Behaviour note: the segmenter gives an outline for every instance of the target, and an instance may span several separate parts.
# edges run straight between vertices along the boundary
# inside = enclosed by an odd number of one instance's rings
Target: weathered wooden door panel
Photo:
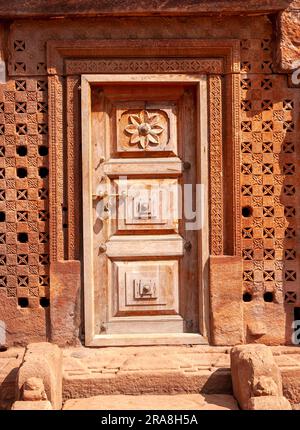
[[[87,174],[90,179],[89,193],[92,204],[90,237],[83,238],[90,243],[92,260],[85,258],[85,264],[91,265],[90,273],[93,279],[93,333],[105,343],[106,337],[110,345],[112,335],[125,345],[131,335],[136,336],[136,344],[143,343],[143,335],[148,336],[147,344],[162,339],[162,344],[172,342],[172,336],[199,335],[199,276],[198,269],[199,253],[198,230],[186,228],[193,217],[185,212],[195,211],[196,187],[199,170],[197,163],[199,127],[199,98],[198,86],[193,83],[158,83],[140,81],[134,83],[97,83],[91,87],[90,96],[90,143],[91,147],[89,163],[92,168]],[[194,338],[194,342],[203,342],[200,336]],[[188,199],[191,206],[187,211],[185,206]]]

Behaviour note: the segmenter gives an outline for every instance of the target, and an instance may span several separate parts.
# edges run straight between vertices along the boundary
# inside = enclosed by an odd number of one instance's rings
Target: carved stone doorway
[[[72,274],[77,260],[76,278],[84,293],[84,332],[86,346],[199,343],[210,341],[223,343],[224,321],[211,309],[227,296],[223,294],[217,256],[225,256],[233,262],[240,262],[241,249],[240,216],[233,223],[232,214],[240,214],[240,117],[240,61],[238,40],[214,40],[182,39],[148,40],[52,40],[47,43],[49,83],[49,111],[50,179],[49,186],[51,283],[58,277],[56,262],[68,261]],[[152,195],[148,190],[167,183],[171,188],[186,183],[202,185],[201,228],[194,232],[183,229],[186,219],[165,219],[149,200],[160,202],[160,188]],[[242,307],[240,303],[242,287],[237,274],[234,301],[238,309],[237,330],[239,340]],[[122,175],[126,177],[127,185],[144,185],[143,193],[136,199],[121,188]],[[123,218],[110,216],[111,211],[118,211],[119,203],[121,208],[129,207]],[[174,194],[173,206],[182,205],[183,196]],[[108,208],[107,213],[100,213],[95,224],[96,207]],[[131,290],[130,296],[124,295],[128,280]],[[189,145],[184,144],[184,135],[189,136]],[[160,294],[160,285],[170,286]],[[128,196],[132,204],[125,204]],[[54,311],[51,316],[53,322],[56,317]],[[126,275],[127,268],[133,275]]]
[[[82,96],[83,212],[85,315],[86,345],[118,345],[206,343],[206,339],[202,336],[203,316],[201,311],[203,304],[204,265],[208,250],[207,222],[208,216],[207,201],[207,84],[205,75],[82,75]]]

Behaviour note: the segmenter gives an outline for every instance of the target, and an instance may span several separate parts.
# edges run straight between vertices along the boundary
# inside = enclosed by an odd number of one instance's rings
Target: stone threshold
[[[105,395],[180,394],[232,394],[230,366],[230,347],[215,347],[202,345],[192,346],[163,346],[90,348],[80,347],[63,349],[63,400]],[[296,347],[277,346],[271,348],[276,361],[280,368],[282,374],[284,394],[293,404],[300,403],[300,348]],[[4,352],[0,352],[0,409],[5,407],[14,400],[17,371],[22,361],[24,353],[24,348],[11,348]]]
[[[89,398],[67,400],[63,407],[63,410],[157,410],[231,410],[238,410],[239,408],[236,401],[233,396],[225,394],[209,394],[205,395],[197,394],[177,394],[175,395],[141,395],[135,396],[117,395],[97,396]],[[111,420],[117,418],[110,417]]]
[[[127,395],[148,394],[175,394],[194,393],[217,394],[232,394],[232,390],[230,366],[230,353],[231,347],[216,347],[200,345],[192,346],[161,346],[139,347],[113,347],[97,349],[85,348],[72,348],[64,350],[63,391],[64,400],[102,395],[123,394]],[[282,372],[284,390],[287,397],[296,402],[300,395],[300,349],[296,347],[280,347],[272,347],[273,355]]]

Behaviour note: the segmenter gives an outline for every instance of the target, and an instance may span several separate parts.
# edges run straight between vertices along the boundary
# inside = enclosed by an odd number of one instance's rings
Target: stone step
[[[177,394],[175,395],[104,395],[87,398],[71,399],[65,402],[63,410],[239,410],[238,406],[233,396],[224,394],[210,394],[206,395],[196,394]]]
[[[199,346],[185,347],[156,346],[158,347],[139,347],[109,348],[94,350],[85,348],[79,349],[69,349],[64,351],[63,394],[64,399],[102,395],[126,394],[124,395],[154,394],[158,395],[165,394],[203,393],[212,394],[232,394],[232,389],[228,348],[216,348]]]
[[[64,349],[63,354],[63,399],[67,399],[105,395],[123,394],[127,395],[150,394],[184,394],[188,393],[225,394],[232,394],[232,387],[230,365],[230,347],[217,347],[198,345],[191,346],[159,346],[137,347],[112,347],[96,349],[80,347]],[[274,357],[282,373],[284,394],[294,403],[299,403],[300,393],[300,351],[298,347],[280,347],[271,347]]]

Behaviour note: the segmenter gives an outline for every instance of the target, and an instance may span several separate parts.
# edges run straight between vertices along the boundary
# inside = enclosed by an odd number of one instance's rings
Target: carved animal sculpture
[[[27,379],[23,386],[23,391],[22,400],[27,401],[39,401],[48,400],[47,396],[42,379],[36,377],[32,377]]]

